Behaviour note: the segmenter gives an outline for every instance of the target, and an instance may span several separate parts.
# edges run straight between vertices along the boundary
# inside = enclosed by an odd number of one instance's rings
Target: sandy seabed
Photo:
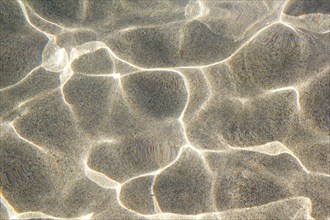
[[[0,0],[0,219],[175,219],[180,220],[235,219],[330,219],[330,3],[326,0],[249,1],[173,0]]]

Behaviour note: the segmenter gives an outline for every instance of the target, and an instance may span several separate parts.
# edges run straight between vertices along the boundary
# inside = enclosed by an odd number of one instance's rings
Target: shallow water
[[[236,1],[180,0],[176,1],[86,0],[48,1],[38,0],[2,0],[0,4],[1,55],[0,62],[0,219],[285,219],[330,219],[330,82],[329,51],[330,9],[326,1]]]

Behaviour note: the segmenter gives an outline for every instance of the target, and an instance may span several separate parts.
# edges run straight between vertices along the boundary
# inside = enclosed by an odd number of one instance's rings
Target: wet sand
[[[330,213],[330,37],[330,10],[326,0],[314,1],[235,1],[181,0],[159,1],[103,0],[99,1],[83,0],[52,1],[34,0],[2,0],[0,4],[0,34],[1,38],[0,85],[0,219],[220,219],[330,219]]]

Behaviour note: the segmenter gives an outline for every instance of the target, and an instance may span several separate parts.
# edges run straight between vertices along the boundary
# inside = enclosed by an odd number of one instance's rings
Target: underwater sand
[[[330,3],[326,0],[249,1],[195,0],[0,0],[0,219],[152,219],[194,219],[198,220],[215,219],[280,219],[330,219]]]

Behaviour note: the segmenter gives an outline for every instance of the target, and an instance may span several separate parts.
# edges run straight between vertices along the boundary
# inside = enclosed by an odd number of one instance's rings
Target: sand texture
[[[0,220],[29,219],[148,220],[303,220],[330,220],[330,0],[82,0],[0,0]]]

